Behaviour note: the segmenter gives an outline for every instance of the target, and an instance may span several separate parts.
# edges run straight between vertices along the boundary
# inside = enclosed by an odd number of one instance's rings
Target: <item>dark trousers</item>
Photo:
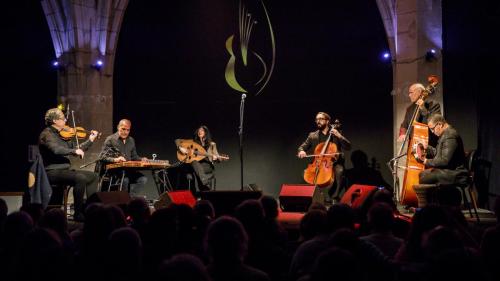
[[[68,185],[73,186],[74,208],[76,214],[83,213],[84,203],[84,197],[85,191],[87,194],[87,198],[97,191],[97,174],[89,171],[79,170],[73,170],[65,169],[63,170],[48,170],[47,175],[50,183],[57,185]]]
[[[193,161],[191,164],[193,169],[199,180],[198,189],[201,191],[207,190],[211,189],[210,184],[213,178],[215,177],[214,168],[213,164],[208,161],[203,160],[201,161]]]
[[[467,170],[457,170],[441,169],[434,168],[430,169],[426,169],[419,174],[419,184],[435,184],[437,183],[445,185],[449,185],[454,184],[461,185],[466,184],[467,180]]]
[[[147,182],[147,178],[143,173],[139,172],[126,172],[124,177],[122,186],[123,190],[128,190],[130,194],[131,197],[137,197],[144,188]]]
[[[342,191],[344,187],[344,166],[341,164],[335,164],[333,168],[334,168],[333,172],[335,178],[333,184],[329,186],[321,188],[321,192],[322,192],[325,199],[327,201],[331,200],[330,198],[337,200],[339,199]]]

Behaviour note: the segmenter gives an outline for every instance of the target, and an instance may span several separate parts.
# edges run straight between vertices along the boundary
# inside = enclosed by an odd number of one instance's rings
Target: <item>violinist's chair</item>
[[[63,207],[66,213],[68,209],[68,198],[69,190],[73,187],[68,185],[63,185],[53,184],[49,182],[51,191],[49,188],[45,188],[43,184],[38,186],[38,188],[43,188],[46,190],[39,190],[35,192],[30,190],[31,195],[30,202],[36,202],[42,200],[41,204],[48,208],[59,208]],[[37,161],[38,166],[35,172],[34,168],[35,166],[32,167],[32,172],[34,177],[39,179],[46,178],[46,172],[43,166],[43,160],[39,150],[38,145],[29,145],[29,162],[33,164]],[[46,197],[50,196],[47,201],[43,202],[44,200],[44,193]],[[39,173],[44,173],[43,177]]]
[[[455,187],[460,190],[462,199],[463,207],[468,210],[469,214],[471,218],[475,217],[477,222],[481,221],[480,220],[477,209],[476,199],[473,193],[474,183],[474,175],[476,160],[476,150],[472,150],[466,154],[466,166],[468,173],[466,182],[462,184],[456,184],[452,185],[448,184],[419,184],[412,186],[417,196],[418,202],[418,207],[425,207],[429,203],[439,203],[436,197],[437,195],[437,191],[442,188]],[[472,211],[474,211],[474,216],[472,212]]]

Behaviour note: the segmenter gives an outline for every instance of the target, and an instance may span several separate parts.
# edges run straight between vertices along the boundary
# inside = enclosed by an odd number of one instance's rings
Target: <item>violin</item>
[[[65,125],[59,132],[61,138],[65,140],[69,140],[72,139],[76,137],[79,139],[86,139],[88,135],[90,135],[94,132],[86,130],[82,127],[76,127],[74,128],[67,125]],[[99,138],[101,134],[95,131],[93,131],[97,133],[97,138]]]
[[[330,133],[326,141],[318,144],[315,148],[314,155],[310,155],[305,157],[315,157],[314,161],[308,165],[308,166],[304,171],[304,179],[307,183],[312,184],[316,186],[322,187],[326,187],[334,183],[335,176],[334,178],[333,168],[334,164],[337,160],[340,154],[336,144],[330,141],[332,133]],[[333,129],[337,129],[341,126],[337,119],[332,126]]]

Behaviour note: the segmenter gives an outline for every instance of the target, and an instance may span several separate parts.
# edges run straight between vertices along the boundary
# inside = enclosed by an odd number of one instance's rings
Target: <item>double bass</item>
[[[304,171],[304,180],[308,183],[312,185],[322,187],[326,187],[333,184],[335,179],[335,175],[333,171],[333,167],[338,158],[340,154],[338,151],[337,145],[331,141],[332,132],[330,132],[326,141],[318,144],[315,148],[313,155],[308,155],[305,157],[314,157],[314,160],[308,166]],[[337,119],[331,127],[337,130],[340,126],[340,123]]]
[[[419,161],[415,155],[418,146],[420,146],[428,144],[429,134],[428,125],[416,121],[417,117],[419,114],[419,106],[417,106],[412,116],[412,119],[406,133],[405,140],[402,145],[400,155],[407,139],[408,143],[406,155],[407,162],[405,166],[403,184],[401,191],[400,201],[401,205],[418,207],[417,195],[413,189],[414,185],[419,184],[419,173],[425,169],[425,165]],[[436,86],[439,82],[437,76],[432,75],[428,77],[428,86],[423,90],[419,99],[426,99],[429,95],[434,93]]]

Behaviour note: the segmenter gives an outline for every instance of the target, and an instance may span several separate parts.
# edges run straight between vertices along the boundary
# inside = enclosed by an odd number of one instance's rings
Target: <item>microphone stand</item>
[[[116,154],[117,152],[114,147],[108,147],[104,153],[102,153],[102,155],[95,160],[91,162],[84,164],[80,166],[80,169],[82,169],[90,165],[98,162],[103,160],[107,157],[110,156],[111,152],[114,152]]]
[[[241,97],[240,108],[240,114],[239,133],[238,131],[239,136],[240,164],[240,182],[241,186],[240,187],[240,191],[244,191],[244,187],[243,166],[244,163],[243,158],[243,128],[244,112],[244,108],[246,95],[244,92]]]

